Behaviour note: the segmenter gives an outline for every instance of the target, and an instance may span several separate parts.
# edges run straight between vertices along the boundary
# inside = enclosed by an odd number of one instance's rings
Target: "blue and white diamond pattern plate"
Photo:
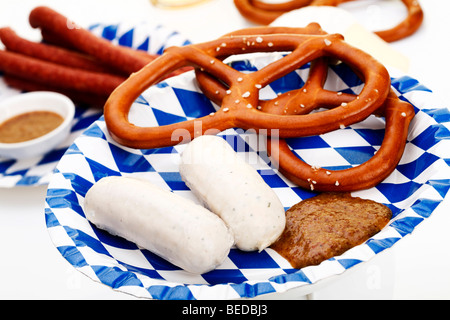
[[[371,199],[389,206],[393,212],[393,218],[387,227],[364,243],[318,265],[297,270],[270,248],[260,252],[245,253],[233,248],[226,261],[215,270],[202,275],[192,275],[128,241],[98,229],[86,220],[83,210],[83,200],[90,187],[102,177],[114,175],[138,176],[174,193],[196,200],[178,174],[179,153],[183,150],[183,145],[151,150],[137,150],[123,147],[110,138],[102,117],[89,127],[70,147],[61,160],[50,182],[46,199],[45,215],[47,227],[53,242],[61,253],[74,267],[94,280],[107,285],[116,290],[140,297],[155,299],[220,299],[249,298],[315,284],[324,279],[341,274],[353,267],[370,259],[412,232],[416,226],[429,217],[446,195],[450,185],[449,158],[449,111],[436,103],[433,93],[417,81],[407,76],[392,78],[392,86],[397,94],[414,105],[416,114],[411,126],[405,153],[396,170],[378,186],[368,190],[355,192],[355,196]],[[314,137],[289,140],[290,145],[299,156],[311,164],[334,169],[350,167],[365,161],[378,149],[383,138],[384,119],[372,116],[366,121],[332,133]],[[129,119],[139,125],[160,125],[200,117],[214,111],[218,108],[204,97],[195,83],[193,73],[186,73],[151,88],[142,94],[132,107]],[[264,144],[251,133],[236,129],[229,129],[219,134],[257,169],[279,197],[286,209],[294,204],[315,194],[311,191],[298,188],[281,175],[266,161]],[[361,90],[361,83],[347,67],[340,65],[330,69],[327,89],[357,93]],[[298,88],[304,83],[309,67],[305,66],[263,89],[262,96],[268,99],[283,91]],[[256,70],[274,58],[270,55],[249,60],[230,62],[234,68],[244,71]]]
[[[18,160],[0,158],[0,188],[10,188],[18,186],[28,186],[47,185],[54,169],[66,150],[83,131],[102,115],[102,111],[97,108],[91,108],[80,106],[76,106],[76,112],[72,127],[71,133],[67,139],[54,150],[42,156],[35,157],[30,159]],[[95,34],[118,44],[143,50],[155,54],[161,54],[164,49],[173,45],[181,46],[189,43],[189,41],[179,33],[159,25],[152,25],[145,23],[134,25],[123,23],[110,25],[100,24],[95,24],[89,28]],[[20,94],[21,92],[7,86],[0,74],[0,101],[11,96]]]

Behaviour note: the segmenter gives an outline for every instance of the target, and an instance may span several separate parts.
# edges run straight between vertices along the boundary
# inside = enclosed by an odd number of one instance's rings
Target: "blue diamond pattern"
[[[89,232],[77,229],[78,225],[61,225],[61,221],[68,222],[71,215],[77,215],[76,221],[84,217],[81,201],[93,183],[105,176],[141,172],[154,172],[162,178],[173,191],[189,192],[176,169],[158,173],[146,159],[154,155],[161,157],[167,156],[167,161],[173,161],[173,155],[180,151],[177,146],[150,150],[129,150],[109,141],[103,118],[100,118],[85,131],[82,144],[74,143],[63,157],[67,162],[73,157],[74,161],[85,161],[67,172],[57,169],[47,192],[45,212],[47,227],[58,229],[54,234],[65,233],[74,244],[69,246],[67,238],[59,244],[59,239],[53,239],[59,251],[75,268],[89,268],[102,283],[119,290],[126,286],[127,290],[136,289],[139,295],[155,299],[197,299],[214,298],[216,293],[229,298],[249,298],[269,293],[281,291],[287,287],[308,285],[321,279],[310,280],[311,275],[328,274],[327,265],[337,270],[348,269],[366,261],[359,254],[333,257],[324,264],[299,270],[280,265],[280,260],[267,250],[260,252],[243,252],[232,248],[225,265],[201,276],[200,284],[189,285],[183,282],[186,275],[183,271],[147,250],[139,249],[133,244],[90,226]],[[392,209],[394,218],[386,232],[368,240],[361,248],[377,254],[392,246],[403,237],[409,234],[423,221],[429,217],[449,191],[450,179],[446,174],[434,176],[426,181],[418,176],[438,165],[447,165],[450,160],[441,158],[434,150],[436,145],[449,139],[450,135],[445,125],[450,119],[450,111],[438,109],[423,109],[419,102],[415,107],[420,116],[424,115],[435,123],[411,138],[408,143],[419,155],[405,154],[405,160],[398,167],[396,173],[403,180],[393,183],[384,181],[372,191],[386,199],[386,205]],[[334,149],[347,163],[340,167],[351,167],[367,160],[383,141],[384,130],[347,128],[355,131],[367,144],[348,147],[334,146],[332,140],[325,141],[321,136],[287,140],[294,150],[323,149]],[[160,85],[166,95],[165,99],[174,99],[171,103],[181,106],[182,113],[173,114],[164,109],[148,108],[159,124],[166,124],[206,115],[213,111],[213,106],[199,91],[188,84],[184,87],[178,83],[175,89],[168,80]],[[286,184],[286,179],[279,174],[270,174],[272,169],[260,168],[258,170],[266,183],[280,195],[280,199],[296,202],[315,196],[315,192]],[[333,72],[337,74],[346,88],[342,91],[351,92],[362,83],[346,65],[333,66]],[[419,90],[424,93],[431,94],[428,89],[409,76],[392,80],[395,88],[402,94]],[[111,257],[118,264],[105,266],[89,264],[84,256],[86,247]],[[88,158],[85,154],[86,138],[92,144],[106,144],[111,151],[104,162],[93,155],[91,149]],[[272,88],[276,93],[290,86],[301,86],[303,80],[298,72],[277,81]],[[148,263],[148,267],[132,265],[109,252],[106,247],[114,247],[114,252],[121,252],[120,256],[138,256]],[[129,43],[135,32],[118,35],[118,29],[110,26],[102,30],[106,37],[120,38]],[[238,130],[231,130],[221,135],[234,147],[244,140]],[[424,199],[419,191],[426,187],[434,190],[442,199]],[[234,68],[243,71],[253,71],[257,69],[247,60],[233,64]],[[255,150],[244,143],[239,152],[264,154],[264,150]],[[252,279],[255,273],[260,274],[268,273],[267,278]],[[11,165],[0,162],[0,170],[6,170]],[[136,103],[149,105],[145,98],[140,98]],[[81,174],[77,171],[86,169],[91,172]],[[406,203],[415,203],[411,206],[404,207]],[[166,94],[172,90],[173,95]],[[333,166],[332,158],[329,166]],[[302,68],[302,73],[308,69]]]

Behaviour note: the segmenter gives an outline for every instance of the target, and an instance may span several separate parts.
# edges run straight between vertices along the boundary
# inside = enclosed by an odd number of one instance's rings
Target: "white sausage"
[[[183,180],[198,198],[213,212],[220,216],[232,230],[235,238],[236,247],[244,251],[263,250],[277,240],[285,228],[285,210],[279,199],[272,189],[268,186],[256,170],[242,159],[238,155],[225,140],[219,137],[204,135],[196,138],[187,145],[181,156],[180,171]]]
[[[233,235],[221,219],[211,212],[190,200],[162,189],[146,181],[132,178],[120,177],[108,177],[100,180],[87,192],[84,202],[84,209],[87,219],[100,228],[131,241],[169,261],[173,264],[192,273],[201,274],[212,270],[222,263],[227,256],[234,243]]]

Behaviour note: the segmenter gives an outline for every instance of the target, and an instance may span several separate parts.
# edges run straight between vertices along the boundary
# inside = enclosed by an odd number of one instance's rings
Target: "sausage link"
[[[237,248],[246,251],[263,250],[277,240],[285,228],[285,213],[284,208],[274,191],[267,185],[255,169],[240,158],[225,140],[216,136],[205,135],[196,138],[188,144],[181,157],[180,172],[182,178],[198,198],[202,200],[209,209],[221,217],[234,233]]]
[[[3,74],[3,79],[7,85],[18,90],[30,92],[37,91],[50,91],[60,93],[68,97],[72,100],[78,105],[87,106],[100,109],[103,107],[108,97],[109,96],[103,95],[92,94],[80,92],[68,89],[63,89],[58,87],[45,84],[30,80],[23,79],[19,77],[8,74]]]
[[[72,51],[52,45],[30,41],[19,36],[9,27],[0,28],[0,39],[5,46],[6,50],[43,60],[70,67],[97,72],[110,72],[112,68],[107,68],[103,66],[97,61],[88,56]]]
[[[32,10],[29,17],[30,25],[34,28],[41,28],[41,30],[50,30],[53,37],[57,39],[64,39],[64,42],[84,53],[94,57],[106,64],[112,67],[119,69],[127,74],[130,74],[139,70],[154,59],[150,55],[136,54],[135,50],[130,49],[122,46],[115,45],[107,40],[98,37],[89,31],[74,24],[64,16],[50,8],[44,6],[40,6]]]
[[[76,91],[104,95],[109,95],[119,85],[126,79],[121,77],[102,73],[98,73],[76,69],[59,65],[12,52],[4,51],[0,50],[0,71],[25,79],[35,81],[49,85],[59,87],[63,89],[70,89]]]
[[[175,265],[191,273],[201,274],[212,270],[222,263],[227,256],[234,242],[232,234],[221,219],[208,210],[192,201],[160,188],[146,181],[132,178],[120,177],[108,177],[100,180],[87,192],[84,202],[84,209],[87,219],[98,227],[135,243],[165,259]]]

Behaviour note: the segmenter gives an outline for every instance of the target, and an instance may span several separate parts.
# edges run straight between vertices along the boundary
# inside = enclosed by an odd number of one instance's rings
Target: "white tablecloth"
[[[51,242],[46,229],[43,210],[46,186],[34,187],[21,187],[0,189],[0,299],[135,299],[131,296],[114,291],[110,288],[99,284],[81,274],[65,261]],[[449,202],[447,198],[426,222],[421,224],[413,233],[370,261],[343,275],[319,285],[308,298],[321,299],[450,299],[450,235],[447,230],[450,223]],[[98,22],[112,22],[154,20],[180,32],[192,41],[197,42],[213,39],[227,32],[252,25],[239,15],[231,0],[211,0],[190,8],[169,10],[153,8],[149,0],[1,0],[0,5],[0,26],[11,26],[18,34],[33,40],[39,40],[40,34],[28,25],[28,14],[36,5],[47,5],[66,15],[83,26]],[[450,2],[439,0],[420,0],[425,13],[424,25],[414,36],[390,45],[410,60],[409,75],[419,80],[443,99],[445,107],[450,97],[447,78],[450,68],[446,61],[449,46],[448,41]],[[398,22],[404,12],[400,10],[387,13],[376,12],[376,1],[366,0],[370,5],[368,10],[351,3],[341,6],[350,11],[363,24],[367,25],[367,14],[377,14]],[[306,298],[293,291],[273,298],[300,299]]]

